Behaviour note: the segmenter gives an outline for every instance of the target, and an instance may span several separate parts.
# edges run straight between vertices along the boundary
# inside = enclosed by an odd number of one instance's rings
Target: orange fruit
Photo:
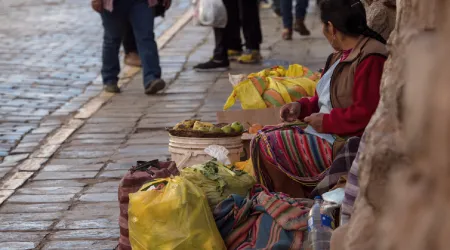
[[[257,124],[253,124],[249,129],[249,133],[252,134],[258,134],[256,133],[264,127],[260,124],[256,123]]]

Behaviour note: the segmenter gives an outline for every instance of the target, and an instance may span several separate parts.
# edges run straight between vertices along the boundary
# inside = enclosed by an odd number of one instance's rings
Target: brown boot
[[[141,67],[141,61],[139,55],[135,52],[131,52],[127,54],[126,54],[124,59],[124,63],[127,65],[137,67]]]
[[[282,35],[283,40],[292,40],[292,37],[293,33],[291,29],[284,29]]]
[[[295,23],[294,30],[300,34],[302,36],[309,36],[310,34],[310,32],[305,25],[304,20],[305,19],[297,19]]]

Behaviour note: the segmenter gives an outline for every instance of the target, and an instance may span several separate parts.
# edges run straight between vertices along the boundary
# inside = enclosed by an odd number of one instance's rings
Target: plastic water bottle
[[[332,217],[326,214],[322,213],[321,209],[323,201],[320,196],[316,196],[314,200],[314,204],[311,209],[309,214],[308,223],[308,250],[330,250],[330,241],[332,233]]]

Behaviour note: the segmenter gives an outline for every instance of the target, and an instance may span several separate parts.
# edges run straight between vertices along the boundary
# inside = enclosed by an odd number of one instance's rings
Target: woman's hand
[[[298,120],[299,117],[301,112],[301,104],[297,102],[293,102],[283,106],[280,111],[280,117],[283,122],[293,122],[297,120]]]
[[[324,114],[320,113],[315,113],[305,118],[304,121],[307,123],[318,132],[321,133],[323,133],[323,126],[322,126]]]
[[[100,13],[103,9],[103,0],[91,0],[91,5],[93,10]]]

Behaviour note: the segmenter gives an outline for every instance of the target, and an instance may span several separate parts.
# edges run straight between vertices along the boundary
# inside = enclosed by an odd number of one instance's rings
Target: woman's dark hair
[[[320,3],[321,19],[324,24],[328,24],[328,22],[331,22],[337,30],[347,35],[353,36],[357,36],[361,35],[375,39],[386,45],[386,40],[379,34],[370,28],[368,27],[365,9],[362,3],[358,0],[322,0]]]

